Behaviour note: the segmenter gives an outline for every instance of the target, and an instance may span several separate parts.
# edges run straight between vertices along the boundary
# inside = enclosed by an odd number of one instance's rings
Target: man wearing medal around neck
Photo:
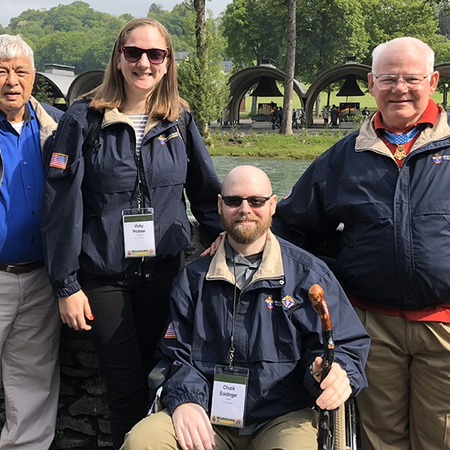
[[[226,234],[214,256],[206,256],[188,265],[174,280],[171,298],[171,323],[162,341],[161,348],[167,359],[172,362],[171,374],[164,387],[162,402],[167,409],[143,419],[129,433],[121,450],[176,449],[217,450],[269,449],[317,450],[317,413],[313,408],[314,404],[329,411],[343,404],[349,396],[358,394],[365,386],[364,366],[370,341],[352,307],[329,268],[317,258],[271,233],[270,227],[277,200],[266,173],[253,166],[238,166],[229,173],[223,183],[222,193],[218,197],[218,208]],[[321,321],[308,298],[308,288],[317,283],[323,287],[334,326],[335,356],[331,371],[319,385],[323,351]]]
[[[361,129],[344,138],[314,161],[292,189],[292,193],[278,204],[272,232],[312,252],[332,237],[335,248],[333,269],[372,339],[366,370],[369,386],[357,399],[362,429],[362,446],[365,450],[450,449],[450,316],[450,120],[443,108],[430,99],[438,84],[439,74],[434,68],[434,51],[422,41],[409,37],[401,37],[379,45],[373,52],[372,72],[368,76],[368,86],[377,103],[378,111],[362,124]]]

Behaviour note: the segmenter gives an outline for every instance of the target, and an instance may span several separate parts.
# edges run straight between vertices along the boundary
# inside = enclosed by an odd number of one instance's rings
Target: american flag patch
[[[65,169],[67,165],[68,161],[68,155],[57,153],[53,153],[51,159],[49,166],[52,167],[61,169]]]
[[[168,326],[168,327],[164,336],[164,338],[171,339],[175,339],[177,338],[173,325],[172,321]]]

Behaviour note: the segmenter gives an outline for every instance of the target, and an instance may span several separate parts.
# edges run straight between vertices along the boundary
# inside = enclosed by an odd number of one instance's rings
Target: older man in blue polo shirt
[[[33,51],[19,36],[4,35],[0,35],[0,333],[1,375],[5,398],[6,419],[0,438],[0,449],[49,449],[54,436],[59,390],[59,373],[58,358],[60,322],[58,309],[44,266],[40,230],[40,209],[44,183],[44,172],[41,153],[42,145],[52,133],[61,114],[56,108],[41,105],[31,96],[35,75]]]

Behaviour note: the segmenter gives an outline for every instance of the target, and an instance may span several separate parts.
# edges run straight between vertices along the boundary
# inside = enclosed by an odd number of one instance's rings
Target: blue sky
[[[128,0],[124,2],[123,0],[83,0],[96,10],[109,13],[117,16],[124,13],[128,13],[136,17],[141,17],[146,16],[150,5],[154,3],[162,5],[164,9],[171,11],[176,4],[181,3],[181,0],[151,0],[147,2],[140,0]],[[70,4],[75,0],[1,0],[1,9],[0,22],[2,26],[7,26],[12,17],[16,17],[24,11],[28,9],[48,9],[61,4]],[[206,3],[206,7],[211,10],[216,18],[232,0],[213,0]]]

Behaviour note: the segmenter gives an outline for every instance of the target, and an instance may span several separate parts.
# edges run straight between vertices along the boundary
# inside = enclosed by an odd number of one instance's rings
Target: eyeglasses
[[[245,199],[247,201],[250,207],[255,208],[259,208],[263,207],[266,203],[273,195],[272,193],[270,196],[265,197],[261,196],[253,196],[245,198],[238,196],[224,196],[221,194],[222,199],[226,206],[231,207],[239,207]]]
[[[124,53],[124,58],[129,62],[135,63],[139,61],[145,52],[151,64],[159,64],[163,63],[168,54],[167,50],[152,48],[154,49],[143,49],[138,47],[130,46],[123,46],[120,51]]]
[[[376,82],[378,89],[386,91],[394,89],[394,88],[401,79],[406,88],[412,91],[417,90],[421,88],[421,83],[432,74],[430,72],[428,75],[414,74],[396,75],[398,74],[382,74],[378,76],[373,75],[376,80]]]

